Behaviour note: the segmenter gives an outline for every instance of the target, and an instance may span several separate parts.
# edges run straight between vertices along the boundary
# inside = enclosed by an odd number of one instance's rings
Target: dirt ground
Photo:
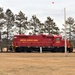
[[[0,53],[0,75],[75,75],[75,53],[68,53],[67,52],[66,57],[64,53]]]

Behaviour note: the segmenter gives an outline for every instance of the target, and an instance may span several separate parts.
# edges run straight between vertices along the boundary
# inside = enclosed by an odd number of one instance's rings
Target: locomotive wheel
[[[20,47],[17,47],[15,50],[15,52],[21,52]]]
[[[52,52],[65,52],[64,47],[58,47],[60,48],[55,47]]]
[[[52,51],[53,52],[59,52],[59,48],[55,47]]]
[[[29,53],[32,52],[32,48],[27,48],[27,52]]]
[[[65,52],[64,47],[60,47],[60,52]]]

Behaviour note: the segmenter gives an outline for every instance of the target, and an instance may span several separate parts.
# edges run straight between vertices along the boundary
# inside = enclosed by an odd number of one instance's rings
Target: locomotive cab
[[[63,37],[59,35],[54,35],[54,41],[53,45],[55,53],[56,52],[65,52],[65,40],[61,38]],[[67,40],[66,39],[67,48],[67,52],[73,52],[73,43],[71,41]]]

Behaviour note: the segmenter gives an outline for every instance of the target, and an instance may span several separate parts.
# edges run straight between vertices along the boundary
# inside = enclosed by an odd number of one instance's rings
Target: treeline
[[[4,12],[3,8],[0,7],[0,28],[1,38],[6,38],[10,39],[14,36],[12,35],[19,34],[31,34],[29,35],[36,34],[59,34],[59,29],[53,19],[49,16],[47,18],[45,22],[43,24],[36,15],[32,15],[31,19],[29,21],[27,16],[26,18],[25,12],[24,14],[22,11],[21,12],[20,10],[18,14],[14,14],[10,9],[8,9]]]
[[[25,15],[26,14],[21,11],[20,10],[18,14],[14,14],[11,9],[6,9],[6,10],[5,12],[1,6],[0,8],[0,39],[6,38],[7,40],[7,38],[11,40],[15,34],[27,34],[31,35],[36,34],[59,34],[60,32],[59,33],[59,28],[54,21],[49,15],[43,23],[42,23],[39,18],[35,15],[32,15],[31,19],[29,20],[28,21],[28,17]],[[74,18],[70,17],[68,19],[67,17],[66,24],[66,28],[67,38],[70,40],[75,40],[75,23]],[[61,33],[62,32],[61,34],[64,38],[64,24],[62,29]]]

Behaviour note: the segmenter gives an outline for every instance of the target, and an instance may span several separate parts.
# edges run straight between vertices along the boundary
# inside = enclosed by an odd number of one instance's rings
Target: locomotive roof
[[[44,36],[51,37],[63,37],[60,35],[51,35],[53,34],[49,35],[43,35],[45,34],[37,35],[29,35],[22,34],[18,35],[13,35],[17,37],[22,36],[42,36],[46,37]]]

